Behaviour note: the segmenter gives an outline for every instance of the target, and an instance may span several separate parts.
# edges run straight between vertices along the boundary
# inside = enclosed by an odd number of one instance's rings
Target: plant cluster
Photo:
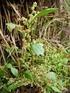
[[[1,39],[0,48],[0,85],[0,93],[11,93],[21,86],[25,86],[29,84],[39,86],[43,92],[44,93],[62,93],[62,90],[66,89],[66,87],[70,86],[69,82],[70,80],[70,74],[69,76],[70,69],[69,64],[68,66],[70,59],[70,54],[69,49],[66,50],[60,43],[56,42],[54,43],[57,43],[57,46],[51,43],[45,38],[37,37],[40,35],[35,35],[39,33],[37,31],[36,33],[37,27],[38,19],[45,16],[48,16],[49,14],[53,16],[53,15],[57,10],[56,8],[46,8],[40,11],[35,11],[36,3],[34,3],[34,5],[32,7],[32,12],[29,16],[29,19],[24,17],[23,17],[17,20],[19,21],[18,24],[14,23],[8,23],[6,24],[7,28],[7,35],[4,35],[2,31],[0,29],[0,41]],[[48,24],[48,22],[43,25],[46,27],[47,27],[51,24],[55,22],[55,20],[59,21],[57,19],[53,20],[55,19],[53,18],[48,19],[50,20]],[[51,14],[52,12],[53,14]]]

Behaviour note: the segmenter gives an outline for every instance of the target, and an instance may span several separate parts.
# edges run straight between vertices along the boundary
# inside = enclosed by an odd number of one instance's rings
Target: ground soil
[[[43,92],[40,87],[34,85],[32,88],[30,84],[26,86],[23,86],[19,88],[14,92],[12,93],[43,93]],[[63,90],[62,93],[70,93],[70,88]],[[54,92],[53,92],[51,93],[56,93]]]
[[[41,88],[34,85],[33,88],[30,84],[28,85],[23,87],[23,86],[19,88],[14,92],[12,93],[43,93],[41,90]]]

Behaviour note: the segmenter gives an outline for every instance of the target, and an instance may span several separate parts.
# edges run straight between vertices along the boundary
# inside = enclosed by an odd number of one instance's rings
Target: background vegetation
[[[40,0],[36,1],[32,0],[33,1],[27,0],[19,1],[14,0],[4,1],[1,0],[0,3],[1,3],[0,6],[0,93],[70,93],[70,47],[70,12],[69,14],[70,8],[70,4],[69,0]]]

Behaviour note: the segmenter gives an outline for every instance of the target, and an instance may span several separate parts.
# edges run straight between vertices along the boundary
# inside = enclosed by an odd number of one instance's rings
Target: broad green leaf
[[[50,87],[56,92],[59,93],[63,93],[55,86]]]
[[[8,31],[11,32],[12,32],[13,29],[15,29],[16,25],[17,24],[11,23],[6,23]]]
[[[44,51],[43,44],[41,43],[32,43],[31,48],[34,54],[35,53],[37,56],[42,55],[43,56],[44,55]]]
[[[50,72],[47,74],[47,78],[50,80],[55,81],[57,77],[56,78],[56,73],[52,72]]]
[[[18,75],[18,70],[11,65],[13,64],[7,63],[9,64],[5,64],[6,68],[10,69],[12,74],[17,77]]]
[[[25,79],[26,78],[32,80],[33,76],[32,78],[32,73],[28,70],[24,72]]]
[[[38,17],[46,16],[50,13],[52,13],[56,12],[57,8],[47,8],[42,10],[35,16]]]
[[[12,67],[11,68],[11,72],[13,75],[17,77],[18,75],[18,70],[16,68]]]
[[[4,65],[9,69],[13,68],[12,67],[12,64],[11,63],[8,63]]]

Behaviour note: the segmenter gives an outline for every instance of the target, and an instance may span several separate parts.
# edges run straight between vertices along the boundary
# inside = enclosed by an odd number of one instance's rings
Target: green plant
[[[14,91],[18,88],[24,85],[25,86],[29,84],[40,86],[43,92],[46,93],[62,93],[62,90],[68,86],[69,86],[69,72],[68,63],[70,59],[66,56],[69,55],[69,54],[65,48],[60,44],[57,41],[57,45],[53,46],[55,45],[51,43],[44,38],[35,37],[36,35],[35,33],[37,29],[36,27],[37,27],[38,18],[39,18],[50,15],[48,14],[56,12],[56,8],[50,8],[44,9],[38,12],[37,12],[33,9],[37,6],[35,4],[32,8],[32,12],[30,15],[29,19],[22,17],[20,20],[20,24],[11,23],[7,23],[8,38],[6,38],[3,34],[1,30],[0,32],[1,38],[2,38],[0,51],[2,56],[0,58],[1,63],[3,62],[0,67],[0,93],[10,93]],[[48,20],[47,25],[52,23],[54,22],[54,18],[52,21],[50,18],[50,23]],[[22,21],[23,25],[21,25],[21,23]],[[44,25],[46,28],[46,23]]]

